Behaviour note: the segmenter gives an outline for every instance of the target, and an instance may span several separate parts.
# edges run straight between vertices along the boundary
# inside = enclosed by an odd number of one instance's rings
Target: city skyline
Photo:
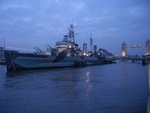
[[[43,44],[47,44],[47,43],[53,47],[55,46],[55,42],[62,40],[64,35],[68,32],[67,29],[68,25],[73,23],[75,28],[75,41],[79,44],[82,49],[82,43],[89,43],[90,39],[90,35],[92,32],[93,42],[99,48],[103,48],[107,49],[112,52],[118,52],[121,48],[121,42],[126,41],[129,45],[140,44],[144,44],[146,40],[150,38],[149,36],[150,22],[149,24],[150,17],[149,10],[150,0],[129,0],[125,1],[117,0],[108,1],[102,0],[92,0],[94,1],[86,0],[78,0],[74,1],[68,0],[47,0],[43,1],[31,0],[19,0],[7,1],[1,0],[0,3],[0,44],[3,44],[4,37],[6,41],[6,46],[20,48],[31,49],[35,46],[40,46],[38,47],[44,48]],[[143,52],[143,50],[138,50],[137,49],[138,53]]]

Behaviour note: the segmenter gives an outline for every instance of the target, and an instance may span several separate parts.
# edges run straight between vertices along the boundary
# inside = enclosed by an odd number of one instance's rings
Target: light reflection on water
[[[86,88],[87,86],[86,91],[86,95],[89,95],[92,89],[91,78],[91,73],[87,71],[85,75],[85,81],[87,85]]]
[[[147,66],[143,66],[139,64],[123,63],[116,64],[108,65],[95,66],[80,68],[73,68],[57,69],[47,70],[33,71],[13,73],[6,73],[5,67],[0,67],[1,72],[0,73],[0,111],[4,113],[65,113],[145,113],[146,111],[148,87],[147,86],[148,83],[147,78],[148,73]]]

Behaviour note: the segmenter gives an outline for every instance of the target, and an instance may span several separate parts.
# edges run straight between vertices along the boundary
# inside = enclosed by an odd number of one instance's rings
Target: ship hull
[[[27,53],[21,53],[14,51],[7,51],[9,50],[5,51],[5,55],[7,71],[9,72],[10,71],[17,71],[24,70],[35,69],[52,68],[62,68],[67,67],[80,66],[84,65],[84,63],[83,59],[80,58],[82,57],[77,56],[71,57],[67,57],[67,56],[63,58],[57,58],[57,56],[38,55],[37,54]]]
[[[84,56],[84,59],[87,65],[87,66],[94,65],[98,65],[106,63],[105,62],[105,58],[103,57],[98,57],[92,56],[94,57],[88,56]]]
[[[109,62],[105,59],[106,58],[101,56],[97,57],[93,56],[94,57],[84,56],[70,56],[72,57],[67,56],[63,57],[61,56],[57,56],[41,55],[30,53],[20,53],[16,51],[6,50],[5,51],[5,57],[7,70],[8,72],[15,71],[28,70],[33,69],[56,68],[74,67],[88,66],[93,65],[99,65],[108,63],[112,62],[109,60]]]

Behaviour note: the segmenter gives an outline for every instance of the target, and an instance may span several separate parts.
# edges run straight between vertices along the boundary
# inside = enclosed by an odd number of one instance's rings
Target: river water
[[[70,68],[58,69],[31,71],[12,73],[6,73],[6,66],[0,66],[0,113],[146,113],[147,102],[148,94],[148,67],[140,64],[126,63],[114,63],[116,64],[111,64],[95,66],[86,67],[78,68]]]

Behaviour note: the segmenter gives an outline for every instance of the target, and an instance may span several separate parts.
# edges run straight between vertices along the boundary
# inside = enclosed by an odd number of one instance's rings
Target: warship
[[[64,36],[63,40],[58,42],[56,42],[55,48],[50,47],[48,43],[47,46],[47,50],[43,51],[37,47],[34,47],[35,51],[34,53],[25,53],[17,51],[11,50],[5,50],[5,57],[7,70],[8,72],[12,71],[16,71],[33,69],[52,68],[57,68],[72,67],[76,67],[92,65],[103,64],[107,63],[106,56],[103,56],[100,52],[96,50],[96,46],[92,51],[87,52],[85,46],[82,51],[76,42],[75,44],[74,33],[74,28],[73,24],[71,24],[68,29],[68,34]]]

